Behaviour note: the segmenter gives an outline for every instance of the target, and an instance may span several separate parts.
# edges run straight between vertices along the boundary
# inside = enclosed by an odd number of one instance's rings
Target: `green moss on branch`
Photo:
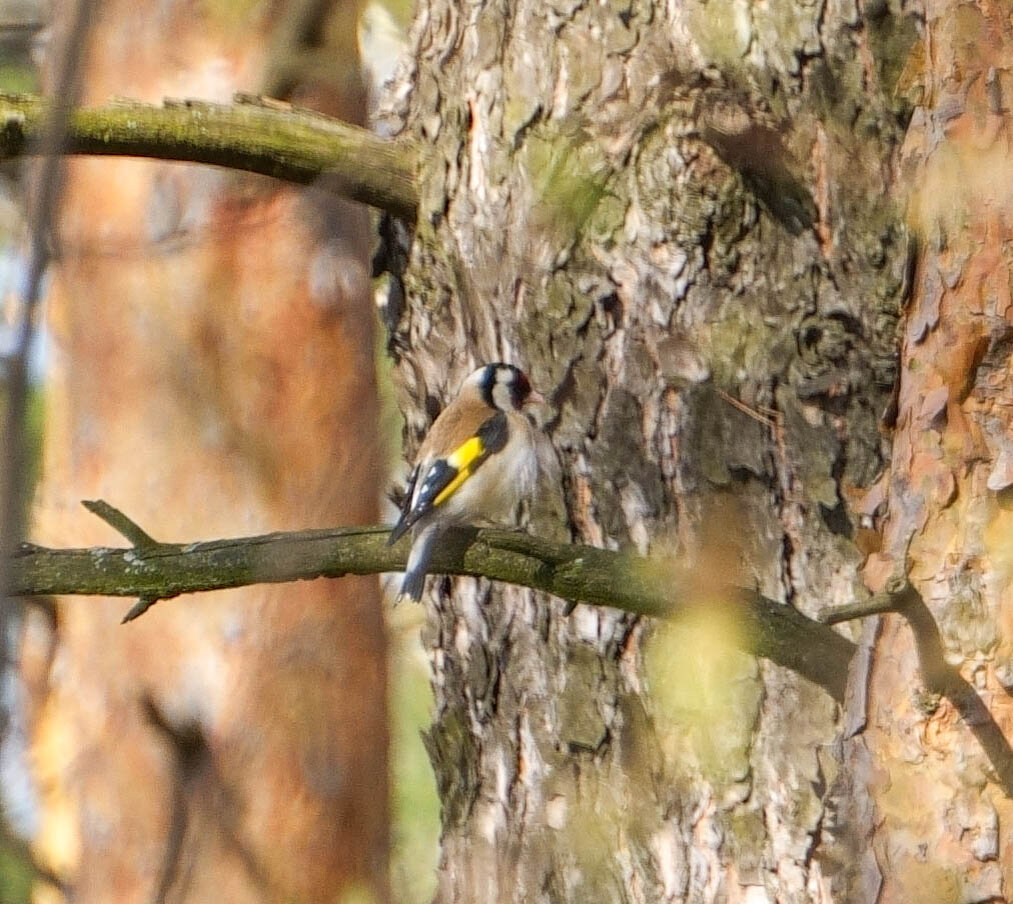
[[[545,591],[567,600],[607,606],[642,615],[673,619],[707,604],[731,609],[740,629],[732,634],[746,651],[793,670],[842,701],[854,645],[831,628],[749,590],[728,585],[701,585],[675,564],[583,546],[552,543],[517,531],[461,529],[449,533],[434,557],[433,572],[489,578]],[[311,530],[187,544],[162,543],[153,539],[122,513],[103,503],[88,503],[89,509],[138,545],[131,548],[50,549],[26,544],[11,561],[10,577],[14,596],[96,595],[138,598],[125,620],[140,617],[154,602],[183,594],[249,585],[404,570],[409,544],[407,539],[389,548],[387,527]],[[1006,794],[1013,797],[1013,750],[973,687],[945,662],[939,632],[927,608],[909,584],[889,594],[891,603],[860,612],[851,606],[849,618],[895,610],[906,616],[914,631],[927,687],[949,697],[981,743]]]
[[[72,154],[130,156],[208,164],[257,173],[300,184],[318,182],[346,198],[365,203],[407,219],[414,219],[417,203],[415,172],[417,149],[408,141],[382,139],[365,130],[319,114],[267,104],[248,97],[235,104],[225,105],[193,101],[167,102],[162,106],[122,101],[104,107],[75,109],[69,116],[66,152]],[[37,97],[24,95],[0,95],[0,158],[37,153],[47,117],[47,102]]]
[[[484,577],[541,590],[568,600],[607,606],[654,617],[676,617],[703,599],[737,611],[745,649],[798,672],[841,699],[854,646],[834,631],[752,591],[728,586],[707,588],[704,594],[674,565],[596,548],[559,544],[511,531],[462,529],[450,533],[433,560],[433,572]],[[18,595],[102,595],[140,598],[146,605],[182,594],[266,583],[404,570],[408,549],[407,540],[388,548],[386,527],[371,527],[293,532],[182,545],[161,543],[147,549],[50,549],[26,545],[11,563],[12,591]]]

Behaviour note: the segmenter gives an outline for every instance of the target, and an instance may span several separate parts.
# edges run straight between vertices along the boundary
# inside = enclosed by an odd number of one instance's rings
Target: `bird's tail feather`
[[[407,598],[415,602],[420,601],[424,587],[426,576],[433,549],[438,538],[439,531],[436,525],[429,525],[420,532],[414,539],[400,590],[399,599]]]

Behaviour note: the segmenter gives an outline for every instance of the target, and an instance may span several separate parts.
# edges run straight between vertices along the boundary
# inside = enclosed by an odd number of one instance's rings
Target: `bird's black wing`
[[[397,524],[391,533],[389,543],[395,542],[423,516],[449,499],[490,455],[502,449],[506,444],[508,437],[508,423],[504,412],[498,412],[483,422],[475,434],[447,456],[433,460],[424,474],[418,473],[418,466],[413,474],[405,507]],[[421,480],[416,494],[415,484]]]
[[[411,526],[408,520],[412,506],[412,500],[420,467],[416,465],[411,472],[401,498],[392,500],[400,505],[399,518],[388,539],[388,545],[393,545],[407,530]]]

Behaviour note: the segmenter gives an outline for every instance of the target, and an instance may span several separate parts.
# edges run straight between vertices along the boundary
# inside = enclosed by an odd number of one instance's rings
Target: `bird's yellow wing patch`
[[[476,460],[486,452],[485,445],[481,437],[477,435],[470,438],[446,458],[449,465],[459,471],[472,467]]]
[[[458,473],[451,481],[433,500],[433,505],[438,506],[447,500],[470,476],[477,463],[484,459],[487,452],[484,442],[480,436],[473,436],[447,457],[446,462]]]

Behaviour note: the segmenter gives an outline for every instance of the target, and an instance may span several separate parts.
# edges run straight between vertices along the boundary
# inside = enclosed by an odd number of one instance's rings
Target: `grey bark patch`
[[[430,142],[418,228],[403,277],[406,304],[396,328],[404,386],[451,385],[490,353],[522,363],[555,406],[548,428],[567,514],[533,506],[533,528],[552,533],[563,525],[585,540],[612,546],[637,541],[693,553],[714,529],[739,550],[735,564],[772,598],[790,599],[803,611],[843,601],[861,557],[841,536],[840,482],[866,487],[884,468],[877,418],[889,400],[896,368],[896,331],[909,259],[901,213],[891,201],[887,166],[901,138],[888,97],[872,85],[852,24],[858,11],[819,4],[688,4],[478,3],[465,14],[451,0],[423,0],[413,35],[416,63],[405,116],[406,130]],[[873,822],[862,789],[868,770],[845,757],[826,790],[816,752],[832,744],[842,724],[829,698],[791,674],[766,665],[721,689],[734,722],[713,768],[684,733],[659,724],[659,700],[649,692],[640,631],[615,612],[583,606],[563,621],[556,604],[529,593],[495,588],[487,598],[460,581],[429,615],[428,643],[445,664],[436,687],[437,716],[429,741],[444,803],[444,856],[438,900],[559,901],[712,899],[738,869],[773,898],[808,901],[819,883],[815,865],[833,862],[835,895],[857,901],[879,884],[874,862],[862,860]],[[730,96],[763,128],[782,122],[775,160],[743,160],[704,133],[703,110]],[[497,692],[489,696],[487,669],[455,664],[458,614],[480,604],[495,642]],[[822,855],[829,803],[859,818],[855,842]],[[405,393],[409,425],[423,424],[420,395]],[[693,348],[689,364],[670,347],[677,335]],[[778,212],[769,188],[780,185],[791,209]],[[734,19],[737,31],[715,26],[718,7]],[[545,827],[551,800],[562,828]],[[715,389],[744,404],[756,417],[730,405]],[[475,700],[487,700],[482,721],[474,719]]]

